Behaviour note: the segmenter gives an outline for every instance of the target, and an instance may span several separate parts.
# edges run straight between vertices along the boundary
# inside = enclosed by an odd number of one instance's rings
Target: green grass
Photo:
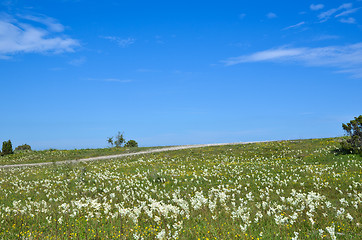
[[[0,156],[0,165],[15,164],[35,163],[46,162],[53,162],[78,159],[94,157],[101,156],[113,155],[125,153],[130,153],[160,148],[164,147],[145,147],[133,148],[115,147],[113,148],[84,149],[66,150],[58,150],[54,149],[39,151],[17,151],[13,154],[2,156]]]
[[[58,165],[42,167],[4,169],[0,171],[0,239],[293,239],[297,234],[299,239],[361,239],[362,167],[362,156],[337,154],[334,150],[339,147],[338,139],[330,138],[223,146],[181,150],[87,163]]]

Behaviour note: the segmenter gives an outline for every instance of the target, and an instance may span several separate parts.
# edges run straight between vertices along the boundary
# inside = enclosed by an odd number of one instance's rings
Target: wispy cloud
[[[344,11],[343,12],[338,14],[335,16],[336,18],[339,17],[346,16],[353,13],[357,12],[359,9],[360,8],[354,8],[352,9],[351,9]]]
[[[115,36],[102,36],[100,37],[108,40],[109,40],[113,42],[116,42],[119,46],[124,48],[129,46],[135,43],[135,39],[130,37],[126,38],[122,38]]]
[[[54,71],[61,71],[65,69],[61,67],[51,67],[53,68],[49,68],[49,70]]]
[[[328,40],[339,39],[340,37],[341,36],[333,35],[327,35],[323,34],[325,35],[321,35],[314,38],[313,41],[321,41]]]
[[[70,61],[69,60],[69,64],[75,66],[79,66],[83,65],[86,61],[86,58],[85,57],[81,57],[79,58],[74,59]]]
[[[5,1],[1,1],[0,4],[4,6],[9,6],[13,5],[13,1],[11,0],[3,0]]]
[[[154,37],[157,44],[164,44],[165,42],[163,39],[163,37],[159,35],[157,35]]]
[[[335,68],[337,72],[350,73],[353,77],[362,78],[362,42],[343,46],[333,46],[314,48],[310,48],[306,47],[302,48],[295,48],[281,47],[258,52],[248,55],[244,55],[228,59],[222,62],[227,66],[250,62],[260,62],[264,61],[279,62],[291,62],[300,63],[309,66],[322,66]]]
[[[346,3],[341,5],[337,8],[333,8],[327,11],[320,13],[318,16],[321,22],[324,22],[331,18],[333,16],[338,17],[345,16],[352,13],[356,12],[359,9],[351,9],[353,5],[351,4],[353,3]],[[342,11],[341,13],[337,14],[335,14],[339,12]]]
[[[311,4],[310,7],[311,10],[316,11],[324,8],[324,5],[322,4]]]
[[[272,60],[282,59],[284,58],[298,56],[302,54],[304,50],[304,48],[289,48],[291,49],[283,48],[279,48],[277,49],[272,49],[254,53],[250,55],[245,55],[237,57],[227,59],[226,61],[222,61],[228,66],[242,63],[251,62],[256,62]]]
[[[56,19],[43,15],[36,15],[38,16],[32,15],[25,15],[19,14],[16,16],[22,19],[29,20],[31,20],[30,21],[39,23],[44,25],[50,30],[48,31],[57,32],[63,32],[65,28],[62,24],[59,23]]]
[[[64,30],[64,26],[54,19],[43,15],[39,16],[24,15],[11,16],[7,14],[2,14],[0,17],[0,56],[5,58],[17,53],[52,53],[73,52],[76,47],[80,45],[78,41],[62,34]],[[42,26],[38,26],[40,22]]]
[[[282,29],[282,30],[286,30],[299,27],[305,24],[305,22],[303,21],[301,22],[300,22],[294,25],[292,25]]]
[[[242,19],[243,19],[247,16],[246,15],[245,13],[241,13],[240,15],[239,13],[239,18]]]
[[[351,17],[347,18],[343,18],[339,20],[341,23],[355,24],[356,22],[355,18]]]
[[[270,19],[277,18],[277,15],[275,14],[276,13],[270,12],[265,16]]]

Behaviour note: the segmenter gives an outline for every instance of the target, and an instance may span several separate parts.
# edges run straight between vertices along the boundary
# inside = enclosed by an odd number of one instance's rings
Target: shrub
[[[31,151],[31,146],[27,144],[22,144],[24,145],[21,145],[15,148],[15,151]]]
[[[121,147],[124,142],[125,144],[125,140],[123,135],[124,133],[121,134],[119,131],[116,137],[115,135],[114,145],[117,147]]]
[[[108,137],[107,142],[107,143],[111,145],[112,148],[114,143],[113,141],[113,137]]]
[[[125,147],[138,147],[138,143],[134,140],[129,140],[125,145]]]
[[[343,129],[344,129],[349,137],[348,139],[342,141],[341,144],[342,149],[347,152],[352,153],[358,153],[362,154],[362,115],[358,116],[360,117],[355,117],[355,119],[346,124],[342,124]]]
[[[11,141],[9,139],[8,141],[4,141],[2,147],[2,155],[4,155],[13,154],[13,150]]]

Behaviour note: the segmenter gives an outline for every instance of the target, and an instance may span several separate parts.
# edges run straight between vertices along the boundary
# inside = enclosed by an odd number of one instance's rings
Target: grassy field
[[[287,141],[211,147],[183,150],[71,165],[58,165],[43,167],[0,169],[0,239],[295,239],[362,239],[361,221],[362,181],[362,157],[358,155],[343,155],[333,151],[339,147],[338,139],[316,139],[312,140]]]
[[[0,165],[15,164],[32,163],[49,162],[53,162],[78,159],[94,157],[101,156],[113,155],[125,153],[130,153],[149,150],[163,147],[148,147],[130,148],[126,148],[122,147],[118,148],[114,147],[114,148],[85,149],[65,150],[58,150],[54,149],[39,151],[17,151],[13,154],[2,156],[0,156]]]

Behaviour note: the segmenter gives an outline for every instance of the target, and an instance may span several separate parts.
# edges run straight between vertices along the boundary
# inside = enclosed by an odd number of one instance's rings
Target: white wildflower
[[[317,230],[319,231],[319,234],[322,239],[324,231],[323,229],[322,229]]]
[[[329,227],[326,227],[326,229],[330,235],[332,240],[336,240],[335,231],[335,227],[333,226]]]
[[[63,220],[63,216],[62,216],[58,219],[58,223],[61,224],[62,224]]]
[[[248,225],[246,224],[244,225],[240,225],[241,231],[244,232],[247,230]]]
[[[293,236],[291,240],[297,240],[298,238],[299,233],[298,232],[294,232],[294,236],[295,234],[294,238]]]
[[[353,217],[349,214],[351,213],[347,213],[346,216],[346,218],[350,220],[351,221],[353,221]]]
[[[165,239],[166,235],[166,233],[164,229],[162,229],[156,236],[157,239]]]

